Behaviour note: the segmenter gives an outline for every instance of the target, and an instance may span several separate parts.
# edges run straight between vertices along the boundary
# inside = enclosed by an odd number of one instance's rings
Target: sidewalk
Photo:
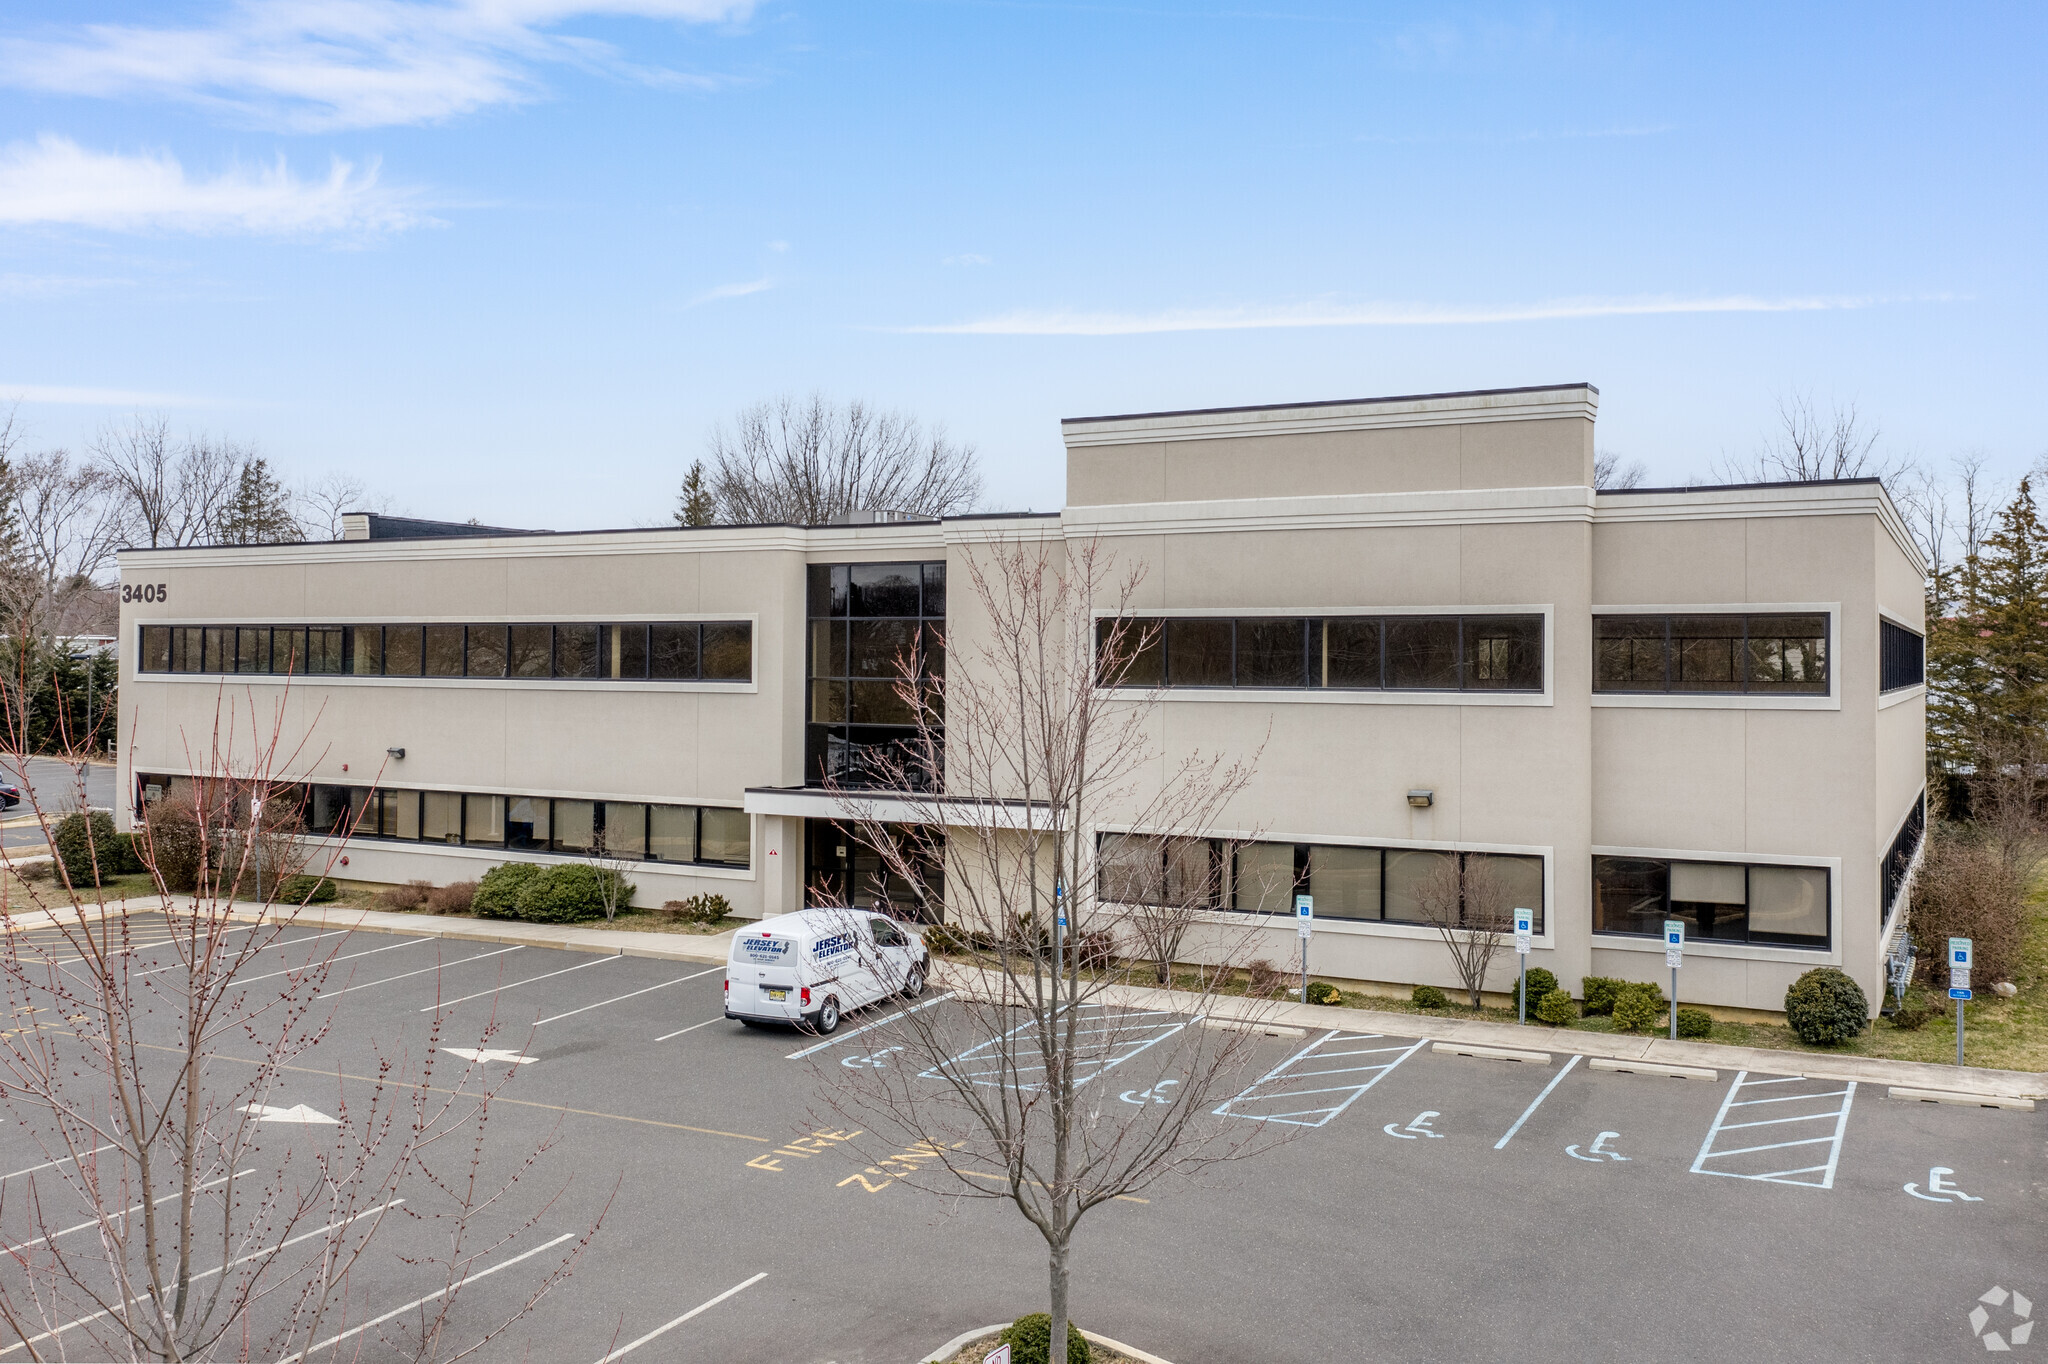
[[[273,918],[301,926],[328,927],[507,945],[537,946],[589,953],[720,964],[727,962],[733,930],[712,936],[617,930],[587,925],[553,925],[501,920],[308,904],[302,907],[270,907]],[[230,912],[238,919],[255,919],[264,912],[260,905],[237,903]]]

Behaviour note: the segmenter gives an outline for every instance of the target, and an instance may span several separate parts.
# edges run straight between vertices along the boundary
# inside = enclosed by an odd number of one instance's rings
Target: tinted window
[[[1595,616],[1595,690],[1660,691],[1665,690],[1666,618],[1660,617]]]
[[[558,624],[554,631],[554,676],[564,678],[584,678],[597,676],[597,657],[598,627],[593,624]]]
[[[503,625],[473,625],[466,627],[467,675],[475,677],[502,677],[506,675],[507,653],[507,627]]]
[[[142,626],[141,670],[153,672],[169,672],[171,667],[171,629],[165,626]]]
[[[743,681],[751,679],[751,623],[708,623],[702,626],[702,677],[707,680]]]
[[[419,676],[422,668],[422,631],[419,625],[395,625],[385,627],[385,674],[395,676]]]
[[[1497,690],[1540,690],[1542,683],[1541,618],[1523,617],[1466,617],[1461,623],[1461,638],[1464,655],[1463,685],[1468,689]]]
[[[1166,652],[1166,680],[1168,686],[1231,686],[1233,678],[1233,622],[1227,619],[1173,618],[1165,622]]]
[[[349,627],[350,671],[357,675],[375,676],[381,674],[383,667],[383,627],[376,625]]]
[[[1324,621],[1323,641],[1324,685],[1335,688],[1378,688],[1382,686],[1381,667],[1381,621],[1375,618],[1336,618]]]
[[[1236,685],[1243,687],[1301,687],[1306,681],[1306,622],[1299,619],[1275,618],[1240,619],[1236,624]]]
[[[849,614],[859,617],[919,616],[921,575],[919,565],[892,564],[886,565],[849,565],[851,592]]]
[[[551,660],[553,627],[545,624],[512,625],[509,630],[508,663],[509,675],[514,677],[543,678],[551,676]]]
[[[1430,689],[1455,689],[1458,685],[1458,620],[1454,618],[1395,616],[1386,619],[1386,685],[1390,688]]]
[[[430,625],[425,627],[424,656],[424,675],[437,677],[459,677],[463,673],[464,627],[457,625]]]
[[[611,626],[609,644],[610,676],[622,679],[640,679],[648,676],[648,628],[645,624],[632,623]]]
[[[1880,690],[1887,692],[1924,684],[1924,640],[1922,636],[1888,620],[1880,620],[1881,681]]]

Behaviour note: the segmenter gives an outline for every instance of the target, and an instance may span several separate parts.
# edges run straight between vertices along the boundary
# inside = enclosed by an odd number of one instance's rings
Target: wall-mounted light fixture
[[[397,759],[403,759],[406,755],[406,751],[403,746],[387,748],[387,755],[392,758]]]
[[[1407,794],[1407,801],[1410,806],[1416,808],[1428,808],[1433,805],[1434,793],[1431,789],[1410,789]]]

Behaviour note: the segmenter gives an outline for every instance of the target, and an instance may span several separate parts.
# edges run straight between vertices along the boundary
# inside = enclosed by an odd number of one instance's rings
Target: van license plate
[[[789,991],[785,988],[772,988],[767,991],[768,997],[771,1001],[783,1001],[787,999]]]

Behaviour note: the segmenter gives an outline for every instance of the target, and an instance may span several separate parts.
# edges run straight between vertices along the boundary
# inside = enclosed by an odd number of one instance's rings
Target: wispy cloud
[[[282,158],[265,167],[235,167],[213,176],[191,176],[174,157],[163,153],[127,154],[89,150],[62,136],[46,134],[34,141],[0,146],[0,225],[54,224],[127,231],[230,232],[291,235],[368,234],[404,229],[424,220],[408,192],[381,185],[375,163],[361,169],[335,158],[325,179],[305,180],[293,175]]]
[[[741,297],[766,291],[775,287],[775,280],[769,276],[749,281],[730,283],[714,287],[691,300],[690,307],[718,300]]]
[[[0,83],[43,92],[110,98],[144,96],[198,104],[245,122],[312,130],[422,123],[452,118],[485,107],[535,99],[542,93],[534,68],[546,62],[609,70],[623,78],[670,86],[713,86],[711,78],[632,65],[608,43],[549,31],[570,19],[597,14],[703,24],[745,19],[755,0],[232,0],[213,22],[184,28],[94,23],[41,35],[0,37]]]
[[[1096,336],[1288,328],[1444,326],[1671,314],[1808,312],[1861,308],[1885,301],[1874,297],[1810,296],[1767,298],[1745,294],[1708,297],[1571,298],[1528,304],[1492,305],[1440,305],[1405,303],[1324,304],[1226,309],[1189,309],[1142,313],[1115,313],[1056,310],[1022,311],[966,322],[882,328],[894,332],[985,335]]]
[[[183,395],[94,387],[17,384],[0,381],[0,402],[20,402],[59,405],[118,407],[123,408],[182,408],[208,406],[208,400]]]

